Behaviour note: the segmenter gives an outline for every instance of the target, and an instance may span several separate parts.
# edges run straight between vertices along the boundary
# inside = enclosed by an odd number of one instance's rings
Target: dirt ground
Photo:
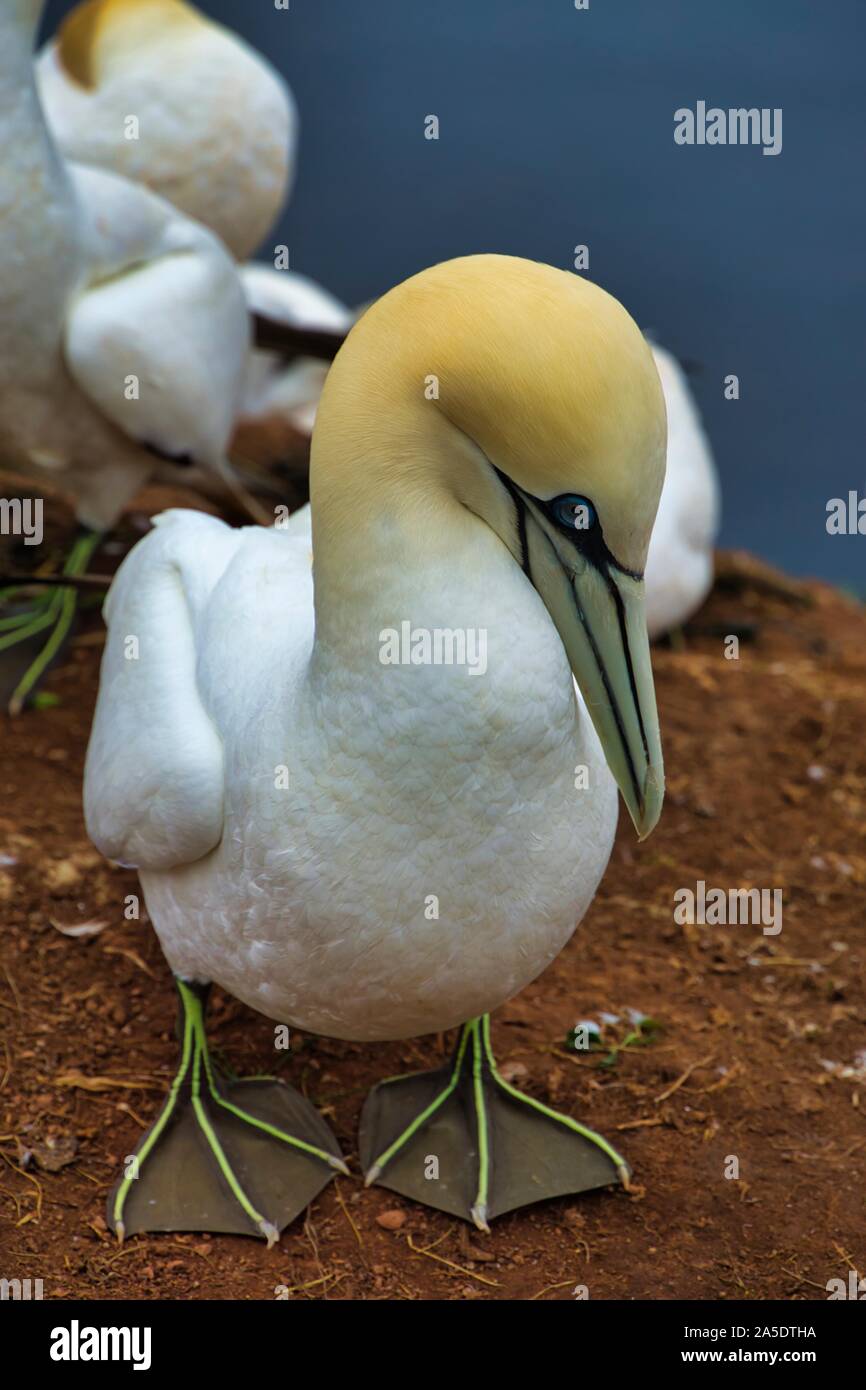
[[[148,921],[124,921],[123,900],[137,889],[135,874],[106,864],[86,840],[80,803],[81,776],[101,649],[101,624],[93,609],[45,687],[58,701],[1,724],[0,760],[0,1276],[42,1278],[45,1298],[273,1299],[280,1285],[295,1299],[571,1299],[582,1285],[593,1299],[825,1299],[827,1279],[866,1272],[866,1033],[864,909],[866,898],[866,609],[823,585],[795,586],[741,557],[721,556],[717,591],[681,639],[655,649],[655,662],[669,794],[660,827],[640,846],[624,814],[611,864],[590,912],[554,966],[493,1018],[494,1046],[513,1081],[612,1138],[633,1165],[636,1187],[540,1204],[496,1221],[490,1236],[353,1179],[336,1179],[271,1250],[252,1239],[190,1235],[135,1237],[119,1248],[106,1229],[103,1205],[121,1160],[153,1117],[176,1064],[174,988]],[[356,1133],[363,1097],[384,1076],[439,1063],[451,1038],[363,1046],[298,1035],[278,1069],[328,1116],[357,1176]],[[678,925],[673,893],[700,880],[709,886],[782,888],[785,924],[777,937],[750,926]],[[210,1021],[212,1043],[241,1074],[274,1069],[272,1024],[216,991]],[[615,1014],[603,1030],[604,1050],[578,1056],[565,1047],[569,1028]],[[628,1041],[630,1009],[660,1025]],[[741,634],[740,659],[726,660],[724,637]],[[91,934],[67,935],[65,929],[86,923]]]

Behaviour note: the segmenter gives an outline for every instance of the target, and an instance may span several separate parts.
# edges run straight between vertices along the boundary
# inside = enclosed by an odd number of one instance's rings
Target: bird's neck
[[[311,467],[315,633],[309,676],[310,696],[323,724],[338,741],[389,738],[388,730],[400,729],[419,759],[485,758],[498,737],[499,757],[514,752],[504,730],[513,728],[530,749],[571,746],[576,731],[574,686],[562,642],[544,605],[503,537],[509,534],[510,502],[481,450],[424,391],[429,374],[394,333],[394,352],[339,354],[328,376],[314,432]]]
[[[317,646],[338,649],[341,661],[362,665],[376,649],[377,633],[398,618],[412,619],[411,607],[437,586],[436,575],[447,575],[471,552],[478,535],[504,549],[485,524],[463,504],[454,478],[471,476],[477,467],[471,456],[475,446],[443,420],[433,404],[424,398],[423,383],[399,383],[392,380],[365,384],[348,409],[335,417],[325,408],[317,420],[313,442],[311,486]]]
[[[424,417],[394,409],[378,412],[378,424],[360,414],[355,431],[342,442],[353,462],[347,473],[320,456],[314,463],[312,495],[315,615],[315,638],[309,670],[310,696],[322,724],[341,747],[401,732],[418,766],[469,766],[492,757],[534,757],[555,747],[568,759],[576,736],[574,686],[562,643],[541,599],[496,531],[456,492],[448,473],[475,473],[471,443],[457,431],[424,431]]]

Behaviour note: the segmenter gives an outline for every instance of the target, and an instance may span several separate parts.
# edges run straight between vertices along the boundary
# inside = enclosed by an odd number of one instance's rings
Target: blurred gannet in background
[[[668,437],[665,480],[650,543],[645,575],[648,630],[652,638],[681,626],[701,605],[712,587],[714,570],[713,551],[719,523],[719,487],[711,450],[685,375],[674,356],[655,344],[651,345],[665,397],[668,425]]]
[[[286,82],[271,64],[239,37],[181,0],[85,0],[62,22],[57,35],[41,52],[36,64],[39,93],[47,119],[64,157],[142,182],[181,211],[215,231],[239,260],[250,256],[270,229],[288,194],[294,173],[297,130],[296,106]],[[131,135],[129,120],[138,122]]]
[[[161,1114],[138,1148],[137,1178],[123,1177],[108,1202],[113,1230],[207,1229],[276,1235],[328,1180],[340,1163],[336,1141],[308,1102],[279,1081],[221,1082],[209,1060],[203,1006],[211,980],[273,1019],[336,1038],[396,1039],[463,1025],[453,1062],[441,1071],[384,1082],[369,1095],[361,1124],[361,1158],[368,1179],[487,1227],[489,1218],[534,1200],[628,1180],[626,1162],[602,1136],[512,1087],[495,1066],[487,1014],[537,976],[562,949],[590,904],[614,844],[618,785],[641,839],[655,827],[663,801],[662,758],[644,610],[643,569],[664,473],[665,413],[658,375],[643,335],[616,299],[574,274],[515,258],[483,254],[445,263],[414,276],[366,310],[337,356],[326,383],[314,432],[311,476],[314,568],[307,539],[292,530],[232,529],[197,512],[169,511],[123,561],[106,604],[108,635],[84,784],[88,833],[107,856],[138,867],[150,915],[179,986],[183,1043],[180,1067]],[[395,658],[392,638],[410,625],[414,651]],[[464,636],[467,652],[438,650],[435,635]],[[127,635],[138,635],[140,660],[124,659]],[[439,1157],[438,1178],[427,1181],[425,1154]],[[436,401],[424,389],[431,373],[441,384]],[[588,768],[588,787],[575,788],[577,766]],[[467,659],[483,643],[483,664]]]
[[[0,127],[6,163],[0,194],[0,458],[3,467],[72,497],[79,521],[90,531],[76,546],[63,573],[74,576],[84,569],[102,530],[109,528],[160,458],[201,465],[239,497],[226,453],[243,385],[250,342],[250,322],[236,265],[216,237],[141,186],[106,172],[66,163],[57,151],[42,114],[33,77],[32,47],[44,0],[4,0],[0,12]],[[60,646],[74,615],[74,595],[58,590],[43,613],[5,621],[0,650],[50,630],[47,645],[12,697],[17,711]]]
[[[65,20],[37,60],[37,81],[46,115],[59,146],[68,157],[138,180],[217,233],[240,260],[250,255],[268,233],[290,190],[296,158],[298,123],[294,101],[283,77],[246,43],[181,0],[85,0]],[[340,342],[329,339],[336,329],[344,336],[354,316],[308,277],[254,262],[240,272],[252,316],[266,319],[273,351],[252,351],[237,421],[254,443],[256,427],[273,421],[288,428],[276,439],[280,463],[290,473],[307,472],[309,437],[326,370],[322,358],[332,359]],[[137,139],[126,136],[131,112],[138,121]],[[208,491],[207,480],[195,472],[186,481]]]

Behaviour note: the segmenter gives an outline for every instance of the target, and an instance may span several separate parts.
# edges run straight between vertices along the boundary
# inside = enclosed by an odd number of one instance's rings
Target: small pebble
[[[382,1228],[387,1230],[394,1231],[399,1230],[406,1222],[407,1218],[405,1212],[397,1209],[391,1209],[381,1212],[376,1218],[377,1224]]]

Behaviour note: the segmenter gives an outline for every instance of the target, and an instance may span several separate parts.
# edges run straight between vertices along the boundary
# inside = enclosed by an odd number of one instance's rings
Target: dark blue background
[[[825,531],[826,500],[854,488],[866,494],[864,379],[866,184],[864,179],[866,2],[858,0],[594,0],[584,13],[565,0],[292,0],[289,12],[275,10],[271,0],[204,0],[201,8],[242,32],[283,71],[295,92],[302,118],[299,177],[290,207],[274,240],[289,243],[293,268],[308,272],[349,302],[361,302],[435,260],[473,251],[502,250],[570,267],[575,243],[589,243],[591,277],[621,298],[640,323],[679,355],[702,364],[693,382],[721,470],[724,496],[723,543],[748,547],[796,573],[814,573],[866,590],[866,537],[829,537]],[[783,107],[784,151],[773,159],[754,147],[679,147],[673,141],[673,111],[702,99],[711,105]],[[741,400],[724,401],[722,378],[732,371],[740,376]],[[423,139],[424,116],[440,117],[440,141]],[[47,8],[48,29],[70,5],[58,0]]]

